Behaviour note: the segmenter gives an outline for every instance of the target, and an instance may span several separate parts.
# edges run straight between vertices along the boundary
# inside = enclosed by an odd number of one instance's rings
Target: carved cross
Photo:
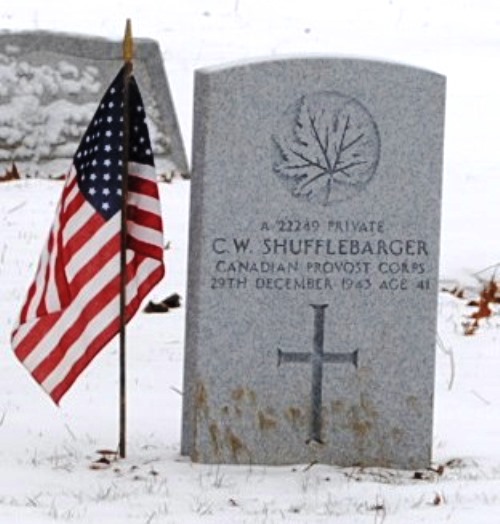
[[[314,325],[313,348],[312,353],[304,352],[285,352],[278,348],[278,366],[285,363],[312,363],[311,414],[309,437],[307,443],[314,441],[319,443],[323,443],[321,438],[322,426],[322,395],[323,373],[323,364],[334,363],[346,363],[353,364],[357,369],[358,361],[358,350],[348,353],[324,353],[324,337],[325,309],[329,306],[326,304],[319,305],[315,304],[310,304],[314,311]]]

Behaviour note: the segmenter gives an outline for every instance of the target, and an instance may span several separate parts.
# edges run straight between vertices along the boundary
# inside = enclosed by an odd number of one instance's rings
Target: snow
[[[179,455],[185,308],[162,315],[138,314],[128,328],[128,458],[100,471],[90,469],[99,449],[116,447],[118,436],[118,358],[116,341],[103,351],[56,408],[11,355],[9,334],[51,224],[62,183],[34,180],[0,184],[0,379],[3,387],[0,397],[0,522],[43,523],[63,522],[102,523],[279,523],[283,522],[394,523],[440,522],[497,524],[500,514],[500,354],[498,350],[500,318],[494,317],[473,336],[463,337],[461,324],[467,311],[464,302],[449,294],[440,293],[438,328],[442,344],[438,346],[435,405],[434,468],[444,464],[443,472],[423,471],[417,480],[413,472],[306,465],[281,467],[196,465]],[[132,17],[136,35],[159,39],[187,150],[191,139],[193,68],[242,59],[297,53],[358,55],[408,63],[440,72],[448,76],[441,279],[476,286],[475,273],[500,261],[499,248],[496,244],[500,163],[497,157],[500,105],[497,100],[500,5],[496,0],[370,0],[293,2],[285,0],[193,0],[164,6],[151,0],[133,1],[66,3],[49,0],[45,2],[21,1],[0,7],[0,27],[11,30],[46,29],[122,38],[125,17]],[[168,273],[149,298],[160,299],[176,291],[185,297],[189,182],[178,180],[161,186],[167,240],[172,244],[166,254]],[[74,72],[63,67],[61,73],[70,81]]]

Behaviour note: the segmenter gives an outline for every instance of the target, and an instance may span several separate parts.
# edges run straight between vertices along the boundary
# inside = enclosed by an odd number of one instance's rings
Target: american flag
[[[56,404],[97,354],[120,331],[120,265],[124,108],[123,92],[125,73],[124,67],[106,92],[77,150],[63,190],[54,221],[35,276],[12,334],[12,346],[17,357]],[[147,294],[162,278],[164,273],[161,211],[152,150],[145,118],[144,105],[137,85],[132,75],[129,85],[129,133],[126,272],[126,320],[130,320]]]

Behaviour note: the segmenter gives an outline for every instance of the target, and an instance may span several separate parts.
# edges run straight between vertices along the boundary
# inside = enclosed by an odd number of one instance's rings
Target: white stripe
[[[132,205],[156,215],[161,215],[160,208],[160,204],[158,199],[150,196],[134,192],[129,192],[129,205]]]
[[[80,192],[77,181],[76,183],[76,180],[71,190],[67,195],[65,201],[65,207],[64,209],[66,210],[68,206],[74,199],[78,194]],[[67,187],[68,187],[73,183],[73,179],[74,179],[76,175],[71,174],[66,183]]]
[[[154,167],[146,164],[141,164],[133,162],[129,162],[128,167],[130,177],[131,176],[135,176],[156,182],[156,171]]]
[[[109,220],[86,242],[80,245],[78,250],[66,264],[66,274],[69,282],[71,282],[80,270],[93,259],[98,252],[120,231],[121,222],[119,213]],[[84,206],[90,206],[90,204],[85,203]],[[85,212],[81,214],[85,216]]]
[[[65,248],[68,243],[74,235],[78,233],[82,227],[85,227],[85,225],[95,214],[95,210],[86,200],[84,202],[77,212],[73,215],[66,225],[62,233],[63,237],[63,244]]]
[[[45,380],[42,384],[43,388],[50,393],[53,390],[62,382],[75,364],[80,359],[94,339],[112,323],[119,316],[119,295],[117,295],[86,327],[79,338],[69,350],[59,364]],[[133,279],[128,283],[126,291],[127,301],[127,306],[134,299],[137,294],[137,287],[145,281],[149,276],[160,264],[156,261],[152,259],[145,259],[138,268],[137,277]]]
[[[50,312],[57,311],[60,307],[60,303],[57,294],[57,289],[54,290],[55,283],[52,278],[54,273],[57,250],[57,234],[59,230],[60,222],[60,213],[64,196],[64,188],[56,210],[55,219],[52,226],[43,251],[41,255],[38,270],[35,278],[36,290],[28,308],[26,318],[28,319],[36,317],[36,311],[41,303],[45,300],[45,304]],[[48,296],[43,294],[45,287],[45,277],[47,272],[47,268],[49,268]],[[53,240],[53,246],[52,253],[49,255],[49,245],[51,237]]]
[[[39,318],[34,318],[27,321],[19,326],[16,332],[14,337],[12,339],[12,346],[15,351],[20,342],[24,339],[27,334],[33,329],[40,320]]]
[[[64,309],[61,316],[48,333],[38,343],[35,350],[30,353],[24,361],[24,365],[28,370],[33,371],[41,362],[47,358],[59,342],[61,335],[65,333],[74,324],[81,312],[107,284],[119,274],[120,262],[120,254],[118,253],[111,260],[100,269],[98,273],[83,286],[78,294],[68,308]]]
[[[61,305],[59,297],[59,292],[57,288],[56,273],[56,264],[59,253],[58,245],[57,241],[60,228],[60,214],[61,202],[58,206],[56,214],[56,220],[53,227],[53,247],[49,262],[49,271],[46,292],[45,302],[48,313],[52,313],[57,311],[60,309]]]
[[[139,241],[163,248],[163,237],[162,232],[151,228],[142,226],[134,222],[128,221],[128,232],[129,236],[135,238]]]
[[[40,258],[38,269],[35,279],[35,292],[28,307],[26,317],[28,319],[34,318],[37,316],[36,311],[43,299],[43,293],[45,286],[45,276],[48,264],[49,264],[49,245],[50,239],[53,233],[52,229],[51,229]]]

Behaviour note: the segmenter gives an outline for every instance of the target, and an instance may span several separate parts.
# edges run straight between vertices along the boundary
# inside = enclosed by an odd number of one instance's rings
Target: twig
[[[303,471],[305,472],[312,468],[314,466],[319,462],[315,460],[314,460],[308,464],[308,465],[304,467]]]
[[[454,354],[451,348],[447,348],[444,343],[439,334],[437,334],[437,344],[443,353],[449,357],[450,361],[450,378],[448,386],[448,390],[452,389],[455,377],[455,363]]]
[[[170,389],[181,396],[185,395],[184,394],[183,391],[182,391],[179,389],[173,386],[170,386]]]
[[[68,432],[72,438],[73,441],[76,441],[77,439],[74,433],[70,428],[68,424],[65,424],[65,427]]]
[[[472,394],[486,405],[491,405],[491,402],[486,399],[483,397],[478,393],[474,390],[470,390],[470,391]]]
[[[26,205],[27,202],[25,201],[23,202],[22,202],[16,206],[8,210],[7,209],[7,214],[10,214],[17,211]]]
[[[496,263],[496,264],[491,265],[481,270],[474,273],[473,272],[473,276],[477,277],[483,273],[484,273],[493,269],[496,269],[500,267],[500,263]]]

